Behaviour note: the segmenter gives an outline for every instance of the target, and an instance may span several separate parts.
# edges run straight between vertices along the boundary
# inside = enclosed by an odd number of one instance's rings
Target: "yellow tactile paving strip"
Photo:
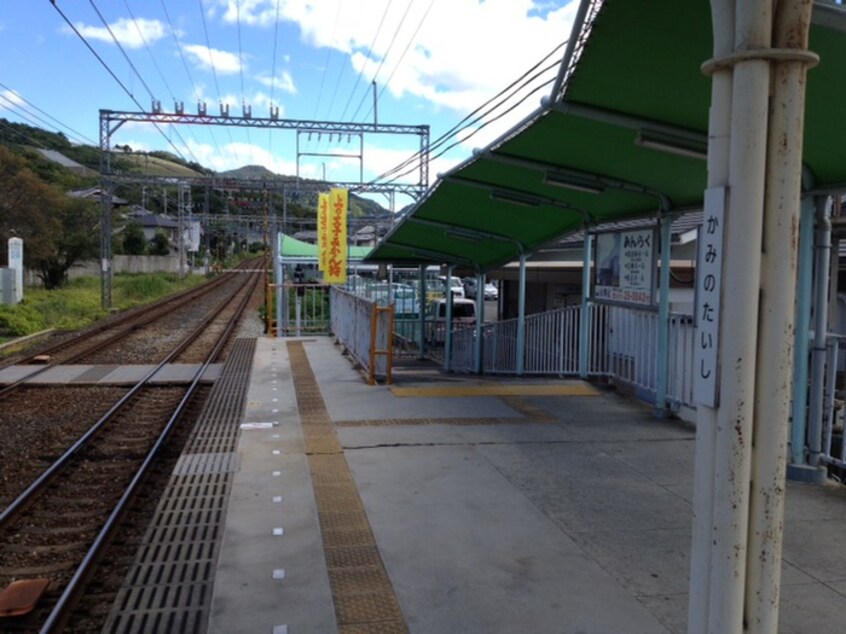
[[[288,342],[287,346],[314,492],[336,617],[340,634],[407,634],[408,629],[391,583],[381,558],[364,508],[307,357],[302,342]]]
[[[592,386],[579,380],[578,382],[560,382],[544,384],[506,384],[492,383],[480,385],[447,385],[408,387],[391,386],[392,393],[398,397],[459,397],[482,396],[596,396],[601,393]]]

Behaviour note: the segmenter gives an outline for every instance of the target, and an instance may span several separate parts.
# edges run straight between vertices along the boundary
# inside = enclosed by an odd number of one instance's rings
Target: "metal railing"
[[[281,328],[280,336],[302,336],[307,335],[330,334],[330,313],[329,286],[321,284],[297,284],[285,283],[281,288],[281,315],[274,321],[274,326]],[[270,286],[278,289],[279,285]],[[276,305],[274,301],[270,305]]]
[[[331,330],[338,341],[356,361],[367,375],[370,383],[374,383],[377,378],[390,383],[391,379],[393,352],[393,306],[381,307],[375,302],[333,286],[330,293],[331,312]]]
[[[589,349],[587,375],[594,378],[604,377],[629,385],[644,397],[654,399],[657,393],[658,369],[658,316],[656,311],[622,306],[590,303],[587,309]],[[582,307],[574,306],[531,315],[525,317],[525,340],[522,368],[522,375],[579,376],[580,334]],[[669,317],[668,375],[667,400],[675,410],[681,406],[694,407],[692,394],[694,329],[692,316],[672,312]],[[514,375],[518,373],[517,318],[484,325],[482,332],[482,372],[486,374]],[[450,368],[456,372],[475,373],[475,330],[462,327],[453,331],[453,344]],[[442,361],[443,349],[429,351],[432,357]]]
[[[572,306],[525,317],[525,336],[522,359],[518,359],[517,333],[518,319],[483,324],[482,328],[481,372],[485,374],[511,375],[580,376],[581,319],[587,319],[588,354],[587,359],[587,377],[606,378],[633,388],[642,398],[655,401],[658,388],[658,314],[655,309],[593,303],[588,303],[586,316],[581,306]],[[693,375],[694,326],[692,315],[669,313],[666,399],[671,409],[676,410],[683,406],[693,408]],[[346,317],[340,316],[335,328],[336,304],[332,304],[333,333],[346,343],[360,340],[355,353],[360,362],[368,353],[366,338],[370,330],[373,302],[347,292],[339,291],[352,302],[354,298],[368,308],[344,309]],[[475,326],[461,324],[453,327],[449,370],[461,373],[477,372],[477,335]],[[407,319],[395,318],[393,324],[395,346],[392,351],[398,355],[419,354],[420,320],[415,316]],[[433,336],[427,329],[426,357],[445,365],[443,335]],[[431,330],[438,324],[428,319],[424,327]]]

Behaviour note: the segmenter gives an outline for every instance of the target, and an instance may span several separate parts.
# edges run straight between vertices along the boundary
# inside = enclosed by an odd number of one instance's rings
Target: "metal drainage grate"
[[[232,474],[240,467],[235,449],[246,399],[256,339],[238,339],[200,415],[147,530],[133,565],[127,575],[103,629],[104,634],[140,634],[150,632],[202,633],[207,629],[215,573]]]
[[[226,453],[212,453],[182,454],[174,468],[173,475],[179,476],[183,475],[202,474],[231,473],[236,472],[239,468],[239,455],[236,451]]]

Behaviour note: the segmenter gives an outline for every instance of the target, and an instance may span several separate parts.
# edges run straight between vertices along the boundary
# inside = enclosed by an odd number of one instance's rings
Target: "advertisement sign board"
[[[645,229],[600,233],[596,235],[596,251],[594,287],[593,299],[642,305],[652,305],[654,300],[654,284],[656,231],[652,228]]]

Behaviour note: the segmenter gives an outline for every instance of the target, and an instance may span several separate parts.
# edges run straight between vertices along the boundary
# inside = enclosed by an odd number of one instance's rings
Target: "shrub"
[[[25,301],[17,305],[0,305],[0,330],[4,335],[13,336],[21,336],[37,332],[46,328],[42,315],[35,307],[28,304]]]

